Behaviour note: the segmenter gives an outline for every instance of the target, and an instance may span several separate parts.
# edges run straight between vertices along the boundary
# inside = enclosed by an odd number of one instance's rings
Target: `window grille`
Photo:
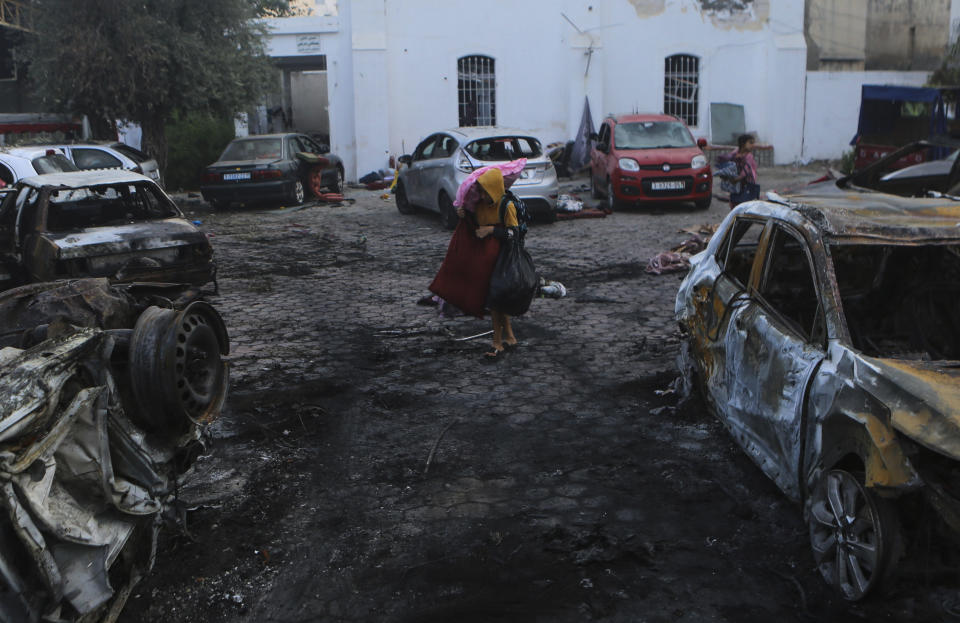
[[[489,57],[476,55],[463,57],[458,60],[458,96],[459,126],[491,126],[496,125],[495,80],[494,59]]]
[[[690,126],[698,126],[699,80],[699,59],[695,56],[680,54],[665,58],[664,85],[664,113],[676,116]]]

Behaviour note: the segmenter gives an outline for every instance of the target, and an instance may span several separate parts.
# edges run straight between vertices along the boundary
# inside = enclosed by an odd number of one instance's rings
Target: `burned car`
[[[168,284],[111,286],[105,278],[24,285],[0,294],[0,516],[0,621],[114,621],[135,585],[153,566],[158,530],[182,516],[176,497],[185,472],[203,449],[204,426],[218,415],[227,392],[227,333],[219,314],[205,302],[177,300]]]
[[[154,181],[140,174],[122,170],[98,170],[46,174],[22,179],[7,192],[0,206],[0,286],[78,277],[108,277],[116,282],[156,281],[202,285],[215,281],[215,266],[208,237],[185,218],[173,201]]]
[[[960,298],[960,203],[942,199],[913,199],[846,188],[832,181],[811,186],[799,195],[745,203],[729,213],[705,250],[691,259],[692,269],[680,286],[674,310],[685,340],[680,366],[698,385],[708,405],[755,463],[790,497],[802,502],[816,564],[824,578],[850,600],[862,599],[890,578],[904,552],[903,528],[919,524],[918,509],[934,509],[939,537],[955,539],[960,529],[960,324],[956,312]]]

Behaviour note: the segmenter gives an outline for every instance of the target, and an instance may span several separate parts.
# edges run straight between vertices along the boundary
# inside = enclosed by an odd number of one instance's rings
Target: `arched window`
[[[459,127],[496,125],[496,113],[494,59],[486,56],[475,55],[458,58],[458,99]]]
[[[680,54],[670,56],[665,58],[664,85],[664,113],[676,116],[690,126],[698,126],[699,117],[698,113],[699,95],[699,60],[696,56]]]

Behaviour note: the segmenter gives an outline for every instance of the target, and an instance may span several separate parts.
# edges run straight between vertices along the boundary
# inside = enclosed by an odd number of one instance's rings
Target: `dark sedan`
[[[215,208],[223,208],[233,202],[248,203],[263,201],[287,202],[298,206],[309,196],[318,196],[324,189],[333,193],[342,193],[344,185],[344,171],[341,159],[331,154],[307,135],[289,133],[252,136],[234,139],[227,147],[216,162],[207,167],[201,188],[202,196]]]

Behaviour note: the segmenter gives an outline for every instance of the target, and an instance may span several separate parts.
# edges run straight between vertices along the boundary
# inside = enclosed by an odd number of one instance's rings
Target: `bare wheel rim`
[[[297,205],[303,202],[305,197],[305,190],[302,181],[296,180],[294,188],[294,200]]]
[[[342,193],[344,188],[344,184],[345,180],[343,171],[337,167],[336,174],[336,185],[332,192],[338,193]]]
[[[827,582],[834,586],[849,600],[859,600],[866,596],[883,579],[888,536],[878,508],[873,498],[854,475],[844,470],[830,470],[816,487],[812,501],[809,520],[811,545],[818,568]]]
[[[203,314],[194,312],[185,315],[177,327],[177,345],[175,356],[176,385],[184,409],[194,417],[199,417],[216,398],[222,380],[220,346],[214,331]]]

